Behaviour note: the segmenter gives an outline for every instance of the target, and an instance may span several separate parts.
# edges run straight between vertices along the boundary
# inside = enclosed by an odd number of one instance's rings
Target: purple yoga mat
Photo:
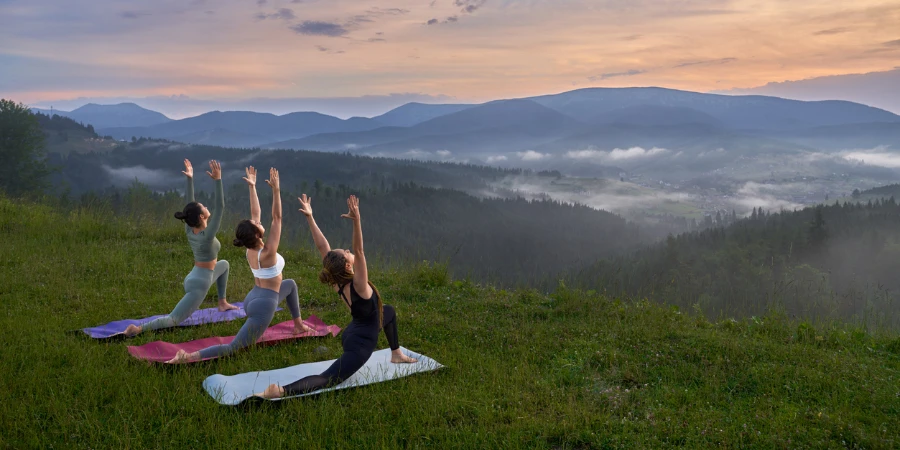
[[[186,319],[178,325],[179,327],[193,326],[211,323],[230,321],[246,317],[246,312],[242,309],[243,302],[237,302],[232,304],[239,307],[237,309],[224,312],[219,312],[217,308],[211,308],[201,309],[194,312]],[[128,319],[111,322],[107,324],[94,327],[85,328],[81,330],[91,337],[97,339],[103,339],[122,334],[130,324],[141,325],[157,318],[163,317],[166,315],[157,315],[141,319]],[[279,307],[276,311],[281,310]]]
[[[175,344],[162,341],[155,341],[139,346],[127,346],[129,353],[136,358],[153,362],[164,363],[174,357],[180,348],[190,353],[210,346],[230,343],[235,336],[212,337]],[[275,343],[309,337],[321,337],[329,335],[336,336],[342,329],[335,325],[327,325],[319,318],[312,315],[302,321],[316,331],[299,334],[293,334],[293,321],[286,321],[269,327],[257,341],[256,345],[271,345]]]

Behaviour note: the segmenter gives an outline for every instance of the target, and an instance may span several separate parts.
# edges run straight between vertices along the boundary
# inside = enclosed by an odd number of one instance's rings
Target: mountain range
[[[543,155],[590,149],[603,150],[656,147],[696,154],[739,145],[749,153],[758,147],[783,151],[822,150],[883,146],[900,148],[900,116],[887,111],[848,101],[801,101],[756,95],[738,96],[699,93],[659,88],[587,88],[551,95],[494,101],[482,104],[436,104],[408,103],[377,117],[342,119],[313,112],[298,112],[282,115],[242,111],[212,112],[176,121],[133,104],[87,105],[64,115],[94,125],[99,134],[127,140],[133,137],[161,138],[180,142],[224,146],[344,151],[391,156],[439,155],[479,160],[511,158],[515,155]]]

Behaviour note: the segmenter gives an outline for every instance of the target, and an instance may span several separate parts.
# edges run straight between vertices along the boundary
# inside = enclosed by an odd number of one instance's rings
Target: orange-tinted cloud
[[[119,96],[152,94],[243,97],[338,97],[405,92],[450,95],[465,101],[542,94],[589,86],[660,86],[701,91],[748,88],[772,82],[891,69],[900,59],[900,1],[847,1],[788,2],[772,0],[506,0],[391,0],[376,8],[361,0],[284,0],[217,2],[160,0],[140,9],[124,8],[112,0],[97,0],[73,6],[67,1],[6,0],[0,3],[0,63],[14,68],[0,82],[0,94],[31,102],[62,93]]]

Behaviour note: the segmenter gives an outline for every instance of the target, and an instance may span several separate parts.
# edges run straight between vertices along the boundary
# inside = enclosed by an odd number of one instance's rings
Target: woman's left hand
[[[350,219],[356,221],[360,220],[359,205],[359,200],[355,195],[351,195],[347,200],[348,208],[348,213],[341,215],[342,218]]]

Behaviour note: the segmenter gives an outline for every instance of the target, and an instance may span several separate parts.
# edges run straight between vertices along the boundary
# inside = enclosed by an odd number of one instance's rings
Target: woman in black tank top
[[[342,332],[342,344],[344,353],[322,374],[309,376],[282,387],[272,383],[264,392],[255,395],[266,398],[276,398],[310,392],[341,383],[355,373],[367,362],[377,345],[379,331],[383,329],[392,351],[391,362],[396,363],[414,363],[418,361],[402,353],[399,348],[395,310],[389,305],[384,305],[377,289],[368,279],[357,198],[353,195],[347,200],[349,212],[341,216],[353,221],[353,251],[338,249],[333,250],[313,219],[310,201],[304,193],[300,198],[301,211],[306,215],[316,246],[323,258],[323,269],[319,276],[320,281],[333,287],[351,313],[352,321]]]

